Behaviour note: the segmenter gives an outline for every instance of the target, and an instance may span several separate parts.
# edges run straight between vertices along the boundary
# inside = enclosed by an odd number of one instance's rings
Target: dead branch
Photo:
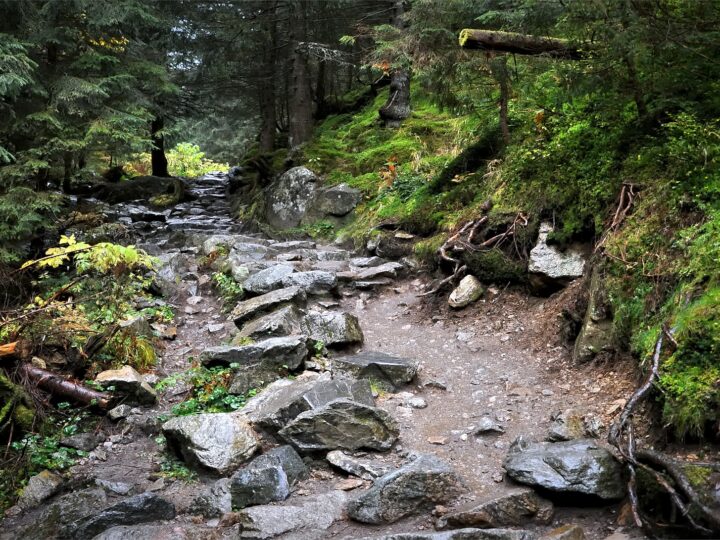
[[[71,381],[66,379],[61,376],[46,370],[36,367],[29,363],[25,363],[20,366],[19,373],[30,382],[54,395],[66,397],[87,405],[95,405],[103,409],[107,409],[111,401],[111,397],[109,394],[97,391],[86,387],[80,383]]]
[[[16,356],[19,342],[16,341],[11,343],[0,345],[0,358],[3,357]]]
[[[600,240],[594,248],[596,254],[604,245],[610,234],[618,230],[631,210],[634,204],[636,193],[636,185],[631,183],[624,183],[622,186],[617,207],[612,220],[606,229]]]

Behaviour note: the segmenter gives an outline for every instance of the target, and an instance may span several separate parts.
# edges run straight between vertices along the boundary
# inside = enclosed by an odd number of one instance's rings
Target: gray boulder
[[[379,257],[375,256],[365,257],[352,258],[350,261],[350,266],[358,268],[365,268],[376,267],[384,264],[388,262],[388,261]]]
[[[240,509],[250,506],[285,500],[290,494],[291,487],[301,480],[307,477],[308,471],[302,459],[292,447],[286,445],[275,448],[255,459],[242,469],[236,472],[230,479],[231,504],[233,509]]]
[[[303,376],[293,381],[285,379],[273,383],[262,392],[248,401],[243,410],[249,420],[254,424],[272,432],[279,430],[301,413],[321,407],[338,398],[349,398],[360,403],[370,406],[374,405],[371,389],[367,381],[354,381],[332,380],[325,374],[321,377],[313,376]]]
[[[264,244],[253,241],[251,242],[241,242],[235,243],[230,251],[228,259],[236,264],[243,262],[258,261],[276,256],[277,252],[273,248]]]
[[[279,307],[294,303],[304,303],[306,298],[305,292],[300,287],[289,287],[270,292],[238,303],[231,313],[231,317],[238,328],[242,328],[243,324],[250,320],[266,314],[274,310]]]
[[[257,272],[244,280],[243,285],[244,290],[253,294],[264,294],[279,288],[290,286],[296,284],[283,285],[283,280],[296,270],[291,266],[283,264],[278,264]]]
[[[120,525],[131,525],[160,520],[169,520],[175,518],[175,505],[153,493],[144,493],[124,500],[84,520],[77,524],[73,537],[79,540],[89,540],[106,530],[112,527]]]
[[[394,262],[387,262],[377,266],[372,266],[364,269],[356,273],[356,280],[365,281],[381,278],[396,278],[399,272],[404,268],[402,264]]]
[[[58,498],[43,507],[39,515],[35,516],[32,523],[18,531],[14,531],[11,536],[4,536],[0,533],[1,538],[29,540],[56,538],[71,538],[79,523],[95,514],[106,505],[107,500],[105,492],[102,488],[93,488],[69,493]]]
[[[466,275],[460,282],[457,287],[453,290],[448,299],[450,307],[458,309],[463,308],[478,300],[484,294],[484,289],[482,285],[476,277],[471,275]]]
[[[463,489],[460,479],[450,466],[445,462],[432,455],[420,455],[412,462],[377,479],[369,490],[349,502],[348,514],[351,519],[361,522],[373,524],[392,523],[412,514],[433,508],[436,505],[449,503],[462,493]]]
[[[297,240],[293,241],[279,242],[272,245],[273,249],[284,253],[291,252],[297,250],[303,249],[307,249],[311,250],[317,248],[317,243],[313,241],[307,240]]]
[[[294,306],[284,306],[266,315],[260,317],[244,325],[240,331],[233,339],[232,344],[244,344],[248,339],[257,341],[273,337],[278,337],[302,334],[304,330],[301,328],[302,316],[299,310]]]
[[[239,511],[236,516],[240,526],[240,538],[266,539],[286,535],[285,538],[320,538],[324,537],[323,531],[327,531],[335,522],[343,518],[348,496],[343,491],[331,491],[318,495],[292,499],[290,504],[252,506]]]
[[[343,398],[332,401],[321,407],[301,413],[278,432],[279,436],[300,450],[307,452],[338,449],[357,450],[362,448],[377,450],[389,450],[399,436],[399,427],[389,414],[381,409]]]
[[[332,359],[332,372],[334,377],[346,377],[372,380],[388,386],[391,390],[400,385],[411,382],[417,374],[419,365],[417,361],[380,352],[370,351],[364,351],[355,355],[336,358]]]
[[[113,387],[113,393],[127,396],[128,401],[135,402],[139,404],[154,404],[157,400],[157,395],[155,391],[135,369],[128,365],[119,369],[103,371],[96,376],[95,381],[104,388]]]
[[[313,341],[320,342],[329,347],[336,346],[341,346],[363,342],[364,337],[357,318],[353,315],[345,312],[329,312],[309,311],[302,321],[303,332]]]
[[[228,364],[235,363],[245,366],[250,366],[260,364],[278,368],[283,366],[291,370],[298,369],[308,354],[305,336],[274,337],[246,345],[224,345],[206,348],[200,355],[201,362],[205,365]]]
[[[585,268],[585,255],[579,250],[571,247],[564,252],[553,246],[547,244],[548,235],[553,231],[552,223],[544,222],[540,226],[538,239],[536,244],[530,252],[528,270],[531,274],[535,274],[538,278],[563,283],[582,276]]]
[[[360,190],[351,187],[346,184],[342,184],[335,186],[323,189],[318,193],[313,203],[313,210],[320,214],[341,217],[346,215],[352,211],[362,199],[362,194]]]
[[[266,261],[246,261],[231,255],[227,260],[227,265],[234,280],[239,284],[244,285],[245,281],[252,276],[275,265]]]
[[[23,510],[28,510],[36,507],[59,491],[63,483],[62,477],[48,470],[44,470],[29,479],[27,484],[23,489],[17,502],[17,506]]]
[[[245,418],[237,413],[207,413],[174,418],[163,423],[162,430],[170,445],[186,462],[213,470],[221,474],[226,474],[232,472],[253,455],[259,447],[257,436]]]
[[[329,293],[337,289],[338,281],[334,273],[318,270],[294,273],[285,276],[282,280],[283,287],[298,287],[305,291],[306,294],[320,295]]]
[[[305,167],[294,167],[285,172],[274,182],[270,185],[267,192],[266,219],[271,226],[277,229],[286,229],[296,227],[301,223],[315,196],[318,178],[313,172]]]
[[[521,437],[513,443],[504,463],[508,476],[517,482],[528,485],[540,487],[553,492],[589,495],[605,500],[617,500],[625,497],[626,487],[623,477],[623,470],[621,465],[609,451],[597,445],[594,441],[580,440],[552,443],[548,442],[536,443],[525,442]]]
[[[335,450],[327,453],[326,460],[333,466],[351,475],[367,480],[373,480],[390,472],[394,467],[376,460],[366,459],[352,456],[340,450]]]
[[[224,514],[232,511],[232,503],[230,491],[231,478],[221,478],[195,498],[191,504],[189,510],[191,514],[198,514],[208,518],[218,517]]]
[[[538,524],[549,524],[553,516],[553,504],[539,497],[531,488],[520,488],[500,497],[479,503],[475,502],[458,509],[438,520],[437,529],[470,527],[481,528],[489,528],[525,525],[532,521]]]
[[[105,440],[103,433],[85,432],[87,433],[80,433],[65,437],[60,440],[60,445],[65,447],[72,448],[83,451],[89,452],[96,448],[99,444]]]

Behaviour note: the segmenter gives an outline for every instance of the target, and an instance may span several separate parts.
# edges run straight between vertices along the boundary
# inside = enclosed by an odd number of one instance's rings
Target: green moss
[[[520,283],[525,281],[527,272],[526,266],[522,263],[509,257],[499,249],[492,249],[488,251],[481,251],[465,254],[464,260],[468,267],[469,272],[482,281],[501,283],[509,282]]]
[[[421,264],[425,265],[431,268],[435,268],[438,264],[437,253],[439,249],[447,239],[446,234],[439,234],[430,238],[417,242],[414,247],[414,254]]]

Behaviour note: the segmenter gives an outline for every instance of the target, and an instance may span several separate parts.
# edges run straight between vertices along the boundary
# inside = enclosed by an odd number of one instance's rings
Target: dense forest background
[[[224,0],[156,2],[149,0],[2,0],[0,27],[0,262],[7,277],[26,259],[38,256],[64,232],[70,194],[92,194],[95,185],[136,175],[190,176],[239,164],[255,181],[237,202],[237,218],[261,221],[254,192],[291,165],[306,164],[331,184],[347,183],[365,195],[352,223],[315,222],[299,232],[363,243],[388,222],[419,237],[414,254],[429,267],[443,266],[435,254],[451,232],[485,211],[498,226],[522,215],[534,223],[547,218],[557,226],[550,240],[561,247],[577,241],[591,242],[606,309],[612,312],[613,341],[646,365],[664,328],[672,325],[673,351],[663,362],[657,398],[670,438],[717,438],[720,403],[720,37],[720,2],[713,0]],[[481,280],[526,284],[524,261],[533,238],[519,236],[509,249],[467,255],[465,263]],[[468,28],[559,38],[572,55],[525,49],[474,49],[459,44],[459,32]],[[18,302],[18,289],[9,276],[3,300],[6,307]]]

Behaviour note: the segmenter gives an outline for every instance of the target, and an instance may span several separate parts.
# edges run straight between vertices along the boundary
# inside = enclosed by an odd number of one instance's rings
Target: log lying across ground
[[[21,365],[20,372],[39,387],[57,396],[61,396],[69,398],[75,401],[89,405],[94,405],[103,409],[107,409],[111,401],[111,395],[88,388],[79,383],[68,380],[59,375],[27,363]]]
[[[557,58],[580,59],[586,56],[584,52],[567,40],[558,38],[522,34],[510,32],[496,31],[477,29],[463,29],[459,35],[459,43],[462,48],[487,50],[505,52],[527,55],[536,55],[545,54]]]

